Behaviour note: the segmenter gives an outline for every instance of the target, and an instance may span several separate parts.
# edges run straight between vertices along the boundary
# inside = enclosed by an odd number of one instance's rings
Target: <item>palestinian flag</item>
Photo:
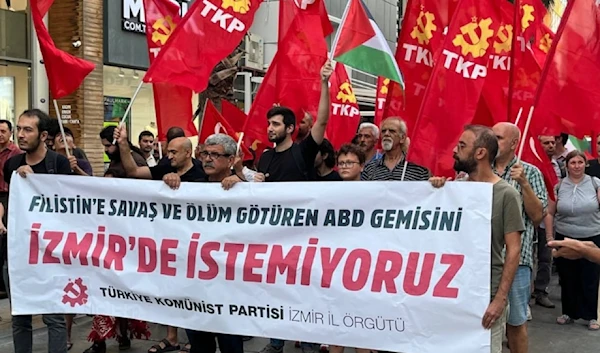
[[[358,70],[386,78],[404,85],[403,78],[393,54],[383,34],[377,25],[368,9],[365,5],[362,0],[350,0],[345,10],[341,23],[334,40],[332,48],[332,52],[333,60],[343,63]]]

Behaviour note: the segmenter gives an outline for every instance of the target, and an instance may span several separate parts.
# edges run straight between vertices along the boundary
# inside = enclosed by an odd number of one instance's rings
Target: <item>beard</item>
[[[38,149],[40,145],[43,142],[39,139],[36,140],[30,144],[25,145],[24,147],[19,144],[19,148],[24,151],[27,152],[32,152]]]
[[[382,141],[382,147],[384,151],[388,151],[392,150],[393,146],[393,141],[389,141],[385,140],[387,141]]]
[[[286,137],[285,133],[281,135],[275,134],[275,136],[273,138],[269,137],[269,141],[272,143],[275,143],[276,145],[282,143],[286,138]]]
[[[477,163],[474,157],[474,155],[470,155],[466,160],[461,160],[455,157],[454,169],[458,172],[464,172],[468,174],[472,173],[476,169],[477,165]]]
[[[119,162],[120,160],[120,152],[121,151],[117,150],[113,153],[105,152],[107,156],[108,156],[111,161]]]

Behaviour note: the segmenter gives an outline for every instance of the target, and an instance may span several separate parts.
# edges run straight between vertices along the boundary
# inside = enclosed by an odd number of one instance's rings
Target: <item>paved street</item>
[[[555,324],[555,318],[560,315],[560,309],[545,309],[536,305],[532,306],[534,320],[530,324],[530,353],[587,353],[598,352],[600,345],[600,332],[589,332],[583,321],[566,327],[562,327]],[[14,353],[12,344],[10,314],[7,300],[0,300],[0,315],[3,319],[0,323],[0,353]],[[89,332],[91,318],[83,316],[76,318],[73,330],[74,347],[70,352],[81,353],[90,345],[86,338]],[[166,332],[164,327],[152,325],[152,337],[151,341],[134,340],[128,353],[146,353],[148,348],[157,341],[163,338]],[[34,353],[45,353],[47,336],[46,331],[40,317],[35,317],[34,322]],[[263,338],[256,338],[245,343],[245,351],[250,352],[258,352],[268,341]],[[559,289],[555,284],[552,288],[551,299],[559,305]],[[107,353],[115,353],[119,352],[117,343],[113,340],[108,343]],[[295,348],[290,342],[286,348],[286,353],[295,353],[301,351]],[[185,332],[180,329],[180,342],[185,343]],[[447,323],[452,326],[452,321]],[[504,352],[510,352],[506,348]],[[352,353],[348,349],[346,353]]]

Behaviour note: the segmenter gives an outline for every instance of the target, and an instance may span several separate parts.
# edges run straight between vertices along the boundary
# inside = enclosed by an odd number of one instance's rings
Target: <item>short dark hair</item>
[[[12,123],[8,120],[2,119],[0,119],[0,124],[6,124],[10,132],[11,131],[12,133],[13,127]]]
[[[176,138],[183,137],[185,137],[185,131],[180,127],[175,126],[170,128],[169,128],[166,135],[167,140],[167,144]]]
[[[154,134],[151,132],[147,130],[143,130],[139,135],[138,141],[140,141],[144,138],[142,137],[150,137],[154,138]]]
[[[50,118],[48,114],[38,109],[30,109],[24,111],[20,116],[34,117],[38,118],[37,127],[39,133],[46,132],[50,133],[51,126],[54,119]]]
[[[499,148],[498,141],[496,136],[491,128],[480,125],[467,125],[464,129],[464,131],[470,131],[474,133],[476,137],[474,144],[474,148],[485,148],[488,153],[488,161],[493,164],[497,156]]]
[[[337,159],[341,155],[353,154],[356,155],[359,161],[360,165],[364,165],[366,161],[366,155],[363,150],[363,149],[358,146],[354,144],[345,144],[340,147],[340,148],[337,154]]]
[[[562,140],[561,141],[563,146],[565,146],[567,144],[569,137],[570,136],[566,133],[561,133],[560,135],[555,138]]]
[[[283,117],[283,121],[285,128],[292,126],[296,127],[296,117],[294,113],[291,109],[286,107],[277,106],[272,108],[267,112],[267,121],[275,116],[280,115]]]
[[[336,160],[335,151],[333,146],[330,141],[326,140],[328,139],[323,139],[322,143],[319,146],[319,150],[321,153],[322,158],[325,154],[327,154],[327,158],[323,159],[323,161],[328,168],[334,168],[336,164]]]
[[[99,135],[101,139],[105,139],[108,141],[112,142],[114,138],[114,133],[116,129],[116,126],[112,125],[108,126],[106,126],[106,127],[102,129]]]
[[[72,130],[67,127],[63,127],[64,132],[66,136],[69,136],[74,137]]]

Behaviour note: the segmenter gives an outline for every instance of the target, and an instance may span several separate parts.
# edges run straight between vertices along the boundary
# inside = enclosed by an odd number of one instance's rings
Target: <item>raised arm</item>
[[[133,157],[129,143],[127,139],[127,131],[125,125],[120,125],[115,129],[115,133],[114,137],[118,144],[120,153],[121,160],[124,169],[128,177],[132,177],[138,179],[152,179],[152,175],[149,167],[146,166],[138,167]]]
[[[329,79],[333,72],[332,62],[328,59],[321,70],[321,93],[316,121],[311,130],[311,134],[314,141],[319,145],[321,144],[324,138],[326,128],[330,115],[330,102]]]

